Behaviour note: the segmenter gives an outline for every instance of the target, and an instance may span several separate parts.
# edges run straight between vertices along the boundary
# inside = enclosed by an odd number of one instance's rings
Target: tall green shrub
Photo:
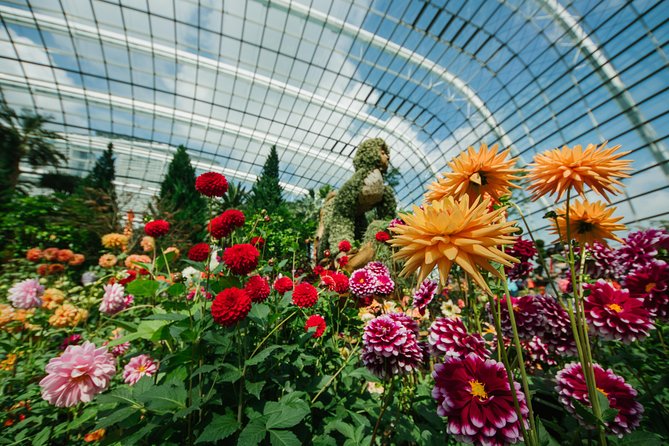
[[[255,210],[265,209],[271,211],[280,208],[284,202],[282,196],[282,189],[279,183],[279,158],[276,150],[276,146],[272,146],[268,157],[263,167],[263,171],[257,180],[252,189],[248,204],[249,208]]]
[[[93,218],[95,221],[95,231],[102,235],[106,233],[120,231],[120,224],[121,210],[119,205],[114,183],[115,177],[115,159],[113,153],[113,145],[110,141],[105,151],[98,158],[91,172],[85,177],[79,190],[79,194],[93,210]]]

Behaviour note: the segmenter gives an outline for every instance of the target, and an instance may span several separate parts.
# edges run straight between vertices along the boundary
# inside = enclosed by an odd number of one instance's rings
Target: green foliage
[[[262,172],[253,187],[248,201],[248,205],[251,210],[259,211],[263,209],[270,211],[277,209],[284,203],[282,196],[282,189],[279,183],[279,161],[276,146],[272,146],[267,159],[264,164]]]
[[[113,144],[110,142],[107,146],[107,148],[97,160],[92,170],[84,180],[84,186],[103,191],[109,195],[112,200],[116,201],[116,195],[114,182],[115,178],[115,159],[113,155]]]
[[[80,183],[80,178],[74,175],[55,173],[44,173],[40,178],[38,186],[42,188],[51,189],[56,192],[71,194],[76,191]]]
[[[219,208],[220,212],[230,209],[244,209],[244,208],[249,197],[249,193],[243,185],[239,181],[237,183],[230,181],[226,194],[221,198],[221,202]]]

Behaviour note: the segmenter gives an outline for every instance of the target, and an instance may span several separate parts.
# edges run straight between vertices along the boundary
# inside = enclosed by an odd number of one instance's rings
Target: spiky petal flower
[[[647,337],[653,326],[650,312],[644,307],[642,300],[630,296],[629,292],[625,289],[616,289],[610,284],[601,279],[593,284],[585,284],[585,288],[590,290],[590,294],[585,298],[584,307],[586,319],[594,331],[603,338],[611,340],[619,340],[627,343]]]
[[[390,378],[396,375],[401,375],[409,373],[415,370],[420,366],[422,358],[422,352],[416,338],[415,332],[399,321],[388,315],[383,315],[369,321],[364,330],[363,339],[363,348],[361,356],[363,362],[370,371],[382,379]]]
[[[427,202],[437,201],[449,196],[457,198],[467,194],[472,201],[485,193],[489,194],[493,201],[498,202],[502,196],[510,195],[511,189],[519,187],[511,182],[521,178],[515,175],[523,170],[513,168],[516,162],[516,158],[508,158],[511,149],[498,153],[498,144],[489,147],[483,142],[477,151],[473,146],[462,152],[449,163],[452,172],[443,174],[444,176],[428,186],[426,197]]]
[[[624,284],[629,292],[631,297],[640,299],[643,303],[644,307],[650,311],[655,316],[665,319],[669,316],[669,267],[665,261],[655,261],[636,269],[624,279]]]
[[[154,360],[149,356],[145,354],[141,354],[132,358],[124,368],[123,374],[124,382],[130,385],[135,385],[143,376],[153,376],[158,370],[158,366],[155,360]]]
[[[413,302],[412,304],[414,308],[418,309],[422,316],[423,314],[424,316],[425,310],[430,303],[434,298],[437,287],[437,282],[429,279],[425,279],[414,293],[413,296]]]
[[[28,309],[38,307],[42,305],[42,300],[41,298],[44,292],[44,288],[37,279],[27,279],[13,285],[9,290],[8,299],[15,308]]]
[[[630,152],[616,152],[621,146],[607,148],[605,142],[599,146],[589,144],[584,150],[581,145],[576,145],[572,148],[565,145],[562,149],[553,149],[536,155],[530,166],[527,177],[530,182],[529,189],[533,194],[533,201],[547,194],[557,194],[557,202],[568,189],[573,188],[585,199],[585,185],[609,201],[607,193],[616,194],[620,193],[618,186],[623,184],[617,179],[629,177],[626,172],[631,170],[630,166],[631,160],[620,160]]]
[[[581,244],[591,244],[597,241],[605,243],[605,239],[609,239],[620,241],[622,240],[613,233],[626,229],[625,225],[617,223],[624,217],[611,217],[616,208],[600,201],[591,203],[586,200],[581,201],[575,200],[570,204],[569,211],[569,234],[573,240],[575,240]],[[553,233],[558,234],[562,241],[566,241],[567,237],[566,206],[562,206],[557,212],[558,216],[556,220],[551,220],[553,227]]]
[[[430,354],[439,358],[447,356],[463,357],[470,353],[472,353],[484,359],[488,358],[490,353],[486,347],[485,340],[478,334],[469,334],[461,319],[459,318],[449,318],[437,317],[429,328],[428,341]]]
[[[619,411],[613,420],[606,422],[606,430],[622,438],[624,434],[630,433],[639,426],[644,410],[643,406],[636,400],[637,392],[621,377],[615,374],[611,369],[605,370],[598,364],[593,364],[593,368],[597,391],[607,397],[610,407]],[[559,400],[571,414],[577,418],[581,424],[589,428],[595,428],[587,425],[575,409],[575,400],[588,407],[591,405],[581,363],[570,363],[556,374],[557,385],[556,389],[559,394]]]
[[[435,381],[432,394],[438,404],[437,411],[438,415],[448,417],[447,432],[455,437],[457,441],[482,445],[497,445],[501,446],[517,443],[522,440],[520,421],[516,413],[507,373],[502,363],[489,359],[485,360],[472,353],[463,358],[453,357],[447,358],[444,364],[436,364],[432,375]],[[518,382],[514,382],[514,391],[518,400],[524,426],[528,426],[526,418],[528,410],[524,395]]]
[[[471,205],[467,194],[457,201],[452,196],[424,205],[422,209],[414,205],[412,214],[400,214],[406,224],[391,228],[395,235],[389,243],[400,250],[393,254],[394,259],[406,261],[401,275],[406,276],[419,269],[418,279],[421,283],[436,266],[439,270],[441,282],[444,286],[453,263],[458,264],[480,287],[490,293],[489,288],[479,269],[479,267],[499,277],[499,273],[490,263],[496,261],[508,267],[518,260],[499,250],[498,246],[511,244],[516,239],[511,234],[517,230],[514,226],[515,222],[506,222],[503,217],[504,207],[488,213],[489,200],[476,199]]]

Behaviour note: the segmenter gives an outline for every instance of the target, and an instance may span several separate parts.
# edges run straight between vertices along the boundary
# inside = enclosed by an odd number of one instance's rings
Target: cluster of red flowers
[[[81,265],[85,260],[85,255],[76,253],[69,249],[62,249],[51,247],[43,250],[39,248],[31,248],[26,253],[26,259],[36,263],[43,260],[51,263],[41,263],[37,268],[37,273],[42,276],[57,274],[64,271],[66,265],[73,266]]]
[[[328,270],[324,270],[320,274],[321,283],[326,286],[329,290],[334,291],[339,294],[343,294],[349,291],[349,281],[348,277],[344,274],[339,272]]]
[[[209,231],[213,238],[220,239],[224,238],[230,235],[235,229],[243,226],[245,222],[245,217],[243,213],[236,209],[229,209],[224,211],[222,215],[216,217],[211,220],[208,226]]]
[[[343,240],[339,242],[338,247],[339,251],[342,252],[346,253],[350,251],[352,247],[350,242],[347,240]]]

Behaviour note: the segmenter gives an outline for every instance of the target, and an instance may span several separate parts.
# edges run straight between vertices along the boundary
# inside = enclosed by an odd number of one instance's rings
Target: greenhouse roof
[[[367,137],[383,137],[391,148],[391,162],[399,171],[398,199],[403,207],[420,201],[426,185],[447,168],[448,160],[470,145],[499,143],[528,164],[536,152],[564,145],[609,142],[631,152],[633,171],[624,195],[613,200],[627,223],[666,219],[669,212],[669,167],[667,160],[669,137],[669,6],[662,0],[633,2],[541,0],[519,1],[430,1],[424,2],[292,0],[253,1],[125,0],[0,1],[0,90],[10,106],[49,115],[49,127],[67,138],[58,144],[69,158],[67,172],[83,175],[110,140],[115,145],[118,188],[145,198],[155,194],[177,145],[186,145],[198,171],[217,170],[235,181],[254,182],[272,145],[278,146],[282,183],[288,194],[298,196],[327,184],[339,186],[353,173],[352,159],[356,146]],[[549,202],[529,204],[528,213],[540,218]]]

